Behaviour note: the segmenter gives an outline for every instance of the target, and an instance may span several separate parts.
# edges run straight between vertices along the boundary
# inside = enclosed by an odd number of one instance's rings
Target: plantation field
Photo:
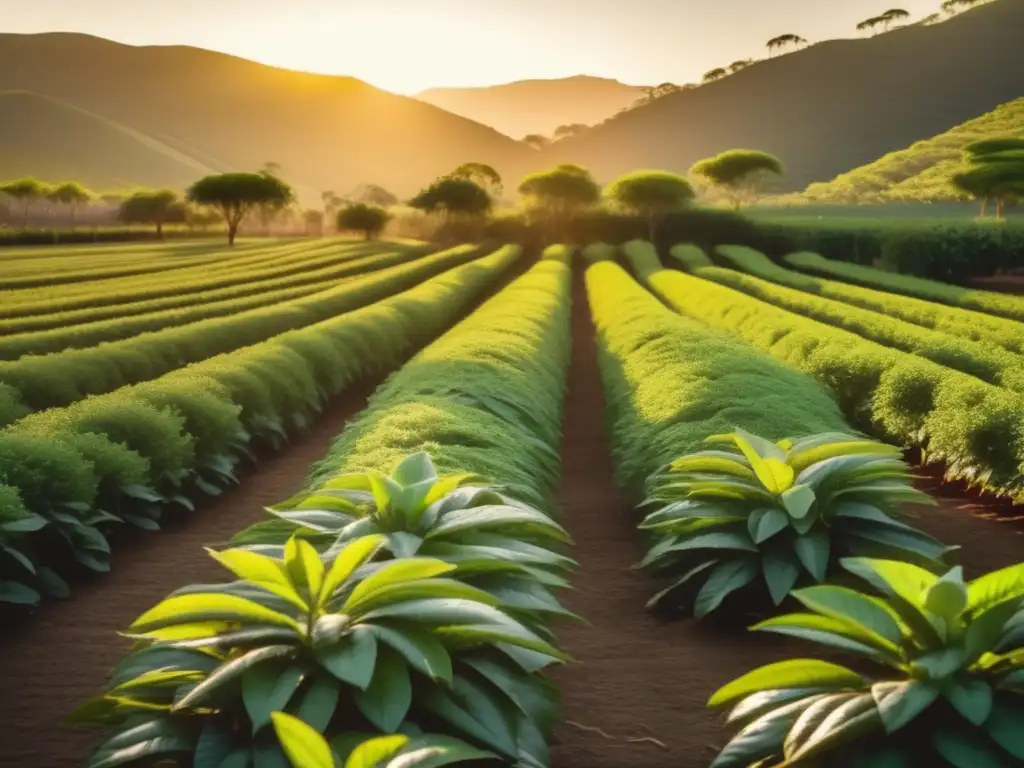
[[[906,277],[799,252],[775,262],[751,248],[723,245],[709,252],[683,242],[661,254],[648,242],[525,250],[519,246],[452,246],[328,239],[242,241],[233,249],[197,242],[8,250],[0,255],[0,678],[13,707],[0,722],[0,766],[289,766],[284,711],[325,735],[341,764],[410,768],[453,764],[569,768],[808,765],[976,768],[1024,765],[1024,743],[1005,725],[1024,713],[1024,587],[1019,516],[1024,500],[1024,299]],[[741,726],[813,695],[820,713],[809,731],[784,718],[729,741]],[[398,732],[391,761],[355,763],[360,739]],[[819,657],[836,666],[740,678],[760,664]],[[846,743],[837,707],[858,701],[857,750],[833,751]]]

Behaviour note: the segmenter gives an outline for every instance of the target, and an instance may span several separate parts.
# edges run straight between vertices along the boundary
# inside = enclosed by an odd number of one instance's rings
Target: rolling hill
[[[848,203],[911,202],[939,202],[957,200],[959,195],[947,184],[950,177],[964,165],[962,150],[967,144],[984,139],[1005,136],[1024,137],[1024,98],[1020,98],[932,138],[917,142],[905,149],[890,153],[875,161],[838,176],[830,182],[813,184],[799,197],[809,202]]]
[[[912,26],[867,39],[824,42],[790,54],[763,61],[719,81],[688,91],[677,93],[621,115],[581,135],[552,145],[540,155],[545,163],[576,162],[589,166],[602,181],[632,169],[649,167],[685,172],[695,161],[729,148],[754,148],[777,154],[787,166],[786,190],[800,190],[813,182],[824,181],[923,139],[934,136],[1024,94],[1024,47],[1020,43],[1020,30],[1024,29],[1024,0],[997,0],[934,26]]]
[[[0,92],[0,179],[31,175],[54,181],[73,178],[96,190],[118,190],[147,185],[161,187],[182,188],[198,176],[215,170],[198,161],[130,128],[51,98],[28,92]]]
[[[531,134],[551,135],[558,126],[571,124],[593,125],[610,117],[643,95],[643,87],[624,84],[616,80],[581,75],[568,78],[544,80],[528,80],[488,87],[470,88],[436,88],[419,93],[416,98],[451,112],[493,127],[506,135],[518,138]]]
[[[345,192],[361,183],[374,182],[402,195],[411,194],[438,175],[468,160],[485,162],[513,175],[522,172],[535,152],[492,129],[417,100],[388,93],[353,78],[307,74],[271,67],[228,55],[195,48],[173,46],[135,47],[81,34],[55,33],[34,35],[0,34],[0,91],[28,91],[64,103],[142,136],[203,166],[219,169],[256,169],[273,160],[304,196],[311,198],[325,188]],[[66,176],[89,163],[116,162],[116,154],[103,142],[94,147],[85,138],[59,151],[60,163],[43,152],[21,159],[23,169],[40,174],[57,164],[54,175]],[[124,147],[131,146],[132,136],[125,134]]]

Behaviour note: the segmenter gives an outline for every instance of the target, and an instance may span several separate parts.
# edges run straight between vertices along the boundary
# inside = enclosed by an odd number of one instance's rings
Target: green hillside
[[[962,151],[966,145],[983,139],[1011,135],[1024,138],[1024,98],[1020,98],[932,138],[917,142],[905,149],[890,153],[873,162],[838,176],[830,182],[811,184],[799,198],[811,202],[844,203],[914,202],[941,202],[959,199],[958,193],[949,186],[949,178],[963,166]]]
[[[51,98],[28,92],[0,92],[0,180],[32,175],[51,181],[74,179],[96,190],[121,190],[143,185],[180,188],[204,173],[213,172],[211,167],[135,130]]]

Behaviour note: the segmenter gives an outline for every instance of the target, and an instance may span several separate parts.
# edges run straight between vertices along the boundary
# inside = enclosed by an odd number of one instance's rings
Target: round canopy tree
[[[486,216],[492,208],[492,199],[485,189],[472,180],[447,177],[438,180],[422,191],[408,203],[410,207],[430,213],[442,213],[447,220],[456,217],[473,218]]]
[[[194,204],[212,207],[220,211],[227,225],[229,245],[234,245],[238,230],[247,215],[255,208],[260,207],[281,209],[292,203],[295,198],[292,188],[280,179],[269,173],[247,173],[243,172],[212,175],[203,178],[193,184],[187,192],[187,199]]]
[[[965,148],[965,155],[970,164],[967,169],[953,175],[950,181],[956,189],[980,201],[982,218],[986,215],[988,202],[991,198],[996,201],[996,216],[1001,219],[1005,214],[1005,204],[1007,200],[1024,198],[1024,139],[1013,137],[998,137],[972,143]]]
[[[768,180],[773,176],[781,176],[784,170],[780,160],[772,155],[760,151],[736,149],[724,152],[714,157],[700,161],[691,168],[691,174],[702,178],[709,184],[722,190],[729,199],[735,209],[739,209],[743,202],[756,200]]]
[[[491,166],[483,163],[470,162],[459,165],[447,178],[469,180],[484,188],[493,198],[499,198],[503,191],[503,181],[501,175]]]
[[[67,205],[70,211],[71,229],[75,228],[77,213],[80,206],[85,205],[97,197],[82,185],[76,182],[66,182],[53,187],[46,196],[51,202],[61,205]]]
[[[379,236],[391,218],[390,214],[384,207],[357,203],[345,207],[337,213],[336,225],[338,232],[353,231],[362,233],[365,240],[372,240]]]
[[[664,171],[642,170],[624,175],[610,184],[604,191],[605,197],[624,210],[647,219],[649,240],[654,241],[657,226],[661,219],[667,215],[683,210],[691,204],[695,196],[695,191],[691,185],[684,177]]]
[[[167,189],[160,190],[141,190],[132,193],[121,202],[117,216],[121,222],[129,224],[146,224],[155,226],[158,237],[163,238],[163,225],[171,223],[184,223],[187,218],[187,208],[174,191]]]
[[[569,219],[600,201],[601,189],[593,179],[588,170],[578,165],[566,163],[552,169],[530,175],[523,179],[519,187],[520,194],[527,199],[529,205],[554,221],[557,236],[563,238]]]
[[[22,210],[22,229],[27,228],[29,212],[32,204],[46,197],[49,193],[51,188],[45,183],[34,178],[24,178],[12,181],[0,186],[0,191],[20,203]]]

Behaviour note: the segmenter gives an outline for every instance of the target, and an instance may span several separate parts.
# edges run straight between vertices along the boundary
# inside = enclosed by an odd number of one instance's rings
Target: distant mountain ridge
[[[1024,0],[996,0],[933,26],[914,25],[866,39],[829,41],[760,62],[722,80],[668,96],[627,112],[579,136],[556,143],[542,153],[545,165],[575,161],[591,168],[599,179],[606,180],[633,169],[649,167],[684,172],[697,160],[730,148],[759,149],[777,154],[787,167],[785,190],[800,190],[813,182],[825,181],[919,140],[931,137],[1024,94],[1024,46],[1020,43],[1024,22]]]
[[[523,80],[494,86],[457,88],[433,88],[418,94],[416,98],[451,112],[490,126],[509,136],[519,139],[528,134],[551,136],[558,126],[573,124],[593,125],[613,116],[620,110],[631,105],[644,94],[644,87],[624,84],[616,80],[583,75],[564,78]]]
[[[380,184],[400,195],[410,195],[439,175],[470,159],[487,163],[513,175],[524,170],[534,152],[497,131],[414,99],[382,91],[354,78],[309,74],[276,68],[221,53],[181,46],[130,46],[86,35],[54,33],[35,35],[0,34],[0,91],[31,92],[139,134],[133,138],[125,134],[125,147],[137,145],[140,134],[202,166],[219,170],[256,169],[271,161],[281,164],[283,174],[310,199],[327,189],[343,192],[367,182]],[[58,154],[66,159],[67,176],[95,160],[89,132],[78,141],[68,136]],[[21,156],[21,167],[38,167],[40,176],[52,163],[38,154],[39,142],[5,147],[4,153]],[[140,159],[139,175],[152,179],[151,183],[171,183],[177,174],[154,159],[151,169]],[[15,169],[0,163],[0,178],[12,175]]]

